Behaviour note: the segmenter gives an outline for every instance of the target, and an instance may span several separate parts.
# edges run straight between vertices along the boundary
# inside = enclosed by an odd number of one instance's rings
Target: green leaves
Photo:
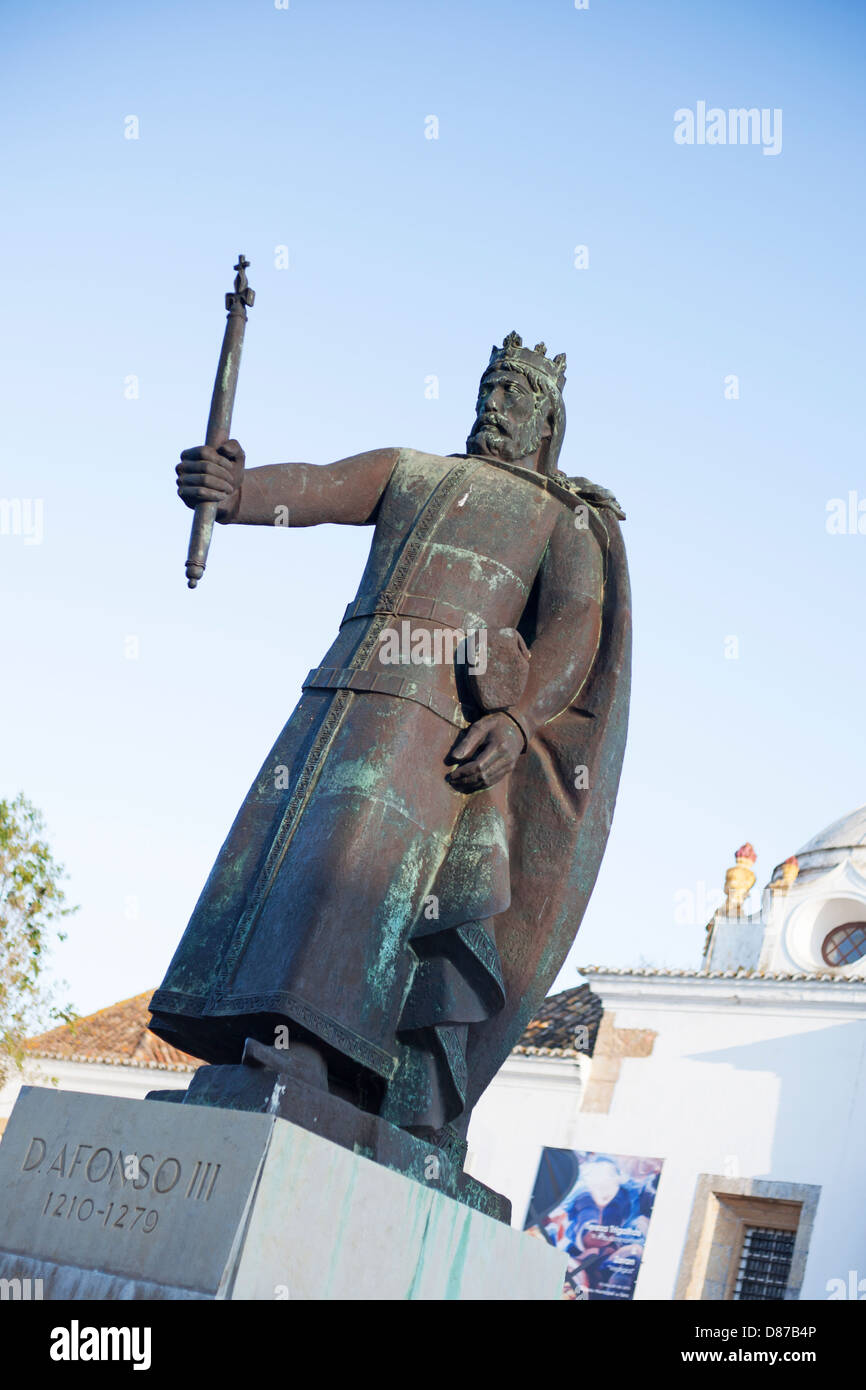
[[[14,1067],[20,1068],[26,1057],[25,1038],[51,1022],[70,1022],[75,1016],[70,1006],[57,1007],[41,979],[51,944],[66,937],[58,928],[59,921],[78,909],[67,905],[62,883],[64,867],[56,862],[43,835],[44,821],[38,809],[21,793],[11,801],[0,799],[0,1084]]]

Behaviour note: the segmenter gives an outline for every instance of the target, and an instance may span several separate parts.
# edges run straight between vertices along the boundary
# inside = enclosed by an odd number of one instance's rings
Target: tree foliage
[[[63,866],[56,862],[43,836],[44,822],[39,810],[20,794],[12,800],[0,800],[0,1083],[26,1060],[25,1039],[53,1023],[72,1022],[75,1016],[70,1006],[58,1007],[43,977],[51,944],[66,937],[59,929],[60,921],[78,909],[67,905],[61,881],[65,877]]]

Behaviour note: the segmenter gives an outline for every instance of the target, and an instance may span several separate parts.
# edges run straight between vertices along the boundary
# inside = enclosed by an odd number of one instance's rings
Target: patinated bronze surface
[[[254,304],[255,293],[248,285],[246,273],[250,263],[241,252],[235,267],[234,289],[225,296],[227,319],[214,386],[205,439],[207,446],[218,450],[229,438],[248,308]],[[186,563],[187,587],[195,589],[204,572],[212,533],[218,510],[218,503],[212,500],[202,500],[196,503]]]
[[[247,1039],[306,1058],[304,1082],[450,1152],[459,1152],[472,1108],[541,1003],[576,933],[604,851],[619,778],[627,720],[630,637],[629,594],[618,504],[608,491],[556,469],[566,424],[562,398],[565,361],[510,334],[485,369],[466,453],[443,457],[408,449],[379,449],[325,466],[294,463],[248,469],[237,441],[186,450],[177,469],[179,494],[189,507],[212,501],[222,524],[308,526],[328,522],[374,528],[368,565],[334,642],[304,682],[302,697],[265,761],[227,837],[164,981],[151,1003],[155,1033],[220,1068],[240,1065]]]

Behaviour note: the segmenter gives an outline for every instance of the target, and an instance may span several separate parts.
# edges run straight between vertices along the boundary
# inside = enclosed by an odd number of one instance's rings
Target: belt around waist
[[[390,613],[398,616],[429,621],[450,628],[464,630],[467,615],[464,610],[440,599],[408,594],[400,598],[390,594],[387,590],[375,594],[360,597],[347,606],[340,626],[354,619],[371,616],[377,613]]]
[[[408,699],[429,709],[435,714],[461,729],[468,727],[470,721],[464,715],[460,704],[441,692],[433,690],[418,681],[392,673],[351,668],[329,668],[322,667],[311,670],[303,683],[303,689],[329,689],[388,695],[394,697]]]

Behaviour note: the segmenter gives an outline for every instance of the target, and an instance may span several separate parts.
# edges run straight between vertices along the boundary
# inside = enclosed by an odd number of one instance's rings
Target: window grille
[[[740,1301],[779,1301],[784,1300],[791,1268],[795,1239],[795,1232],[746,1226],[733,1298]]]
[[[866,922],[853,922],[836,927],[825,938],[822,947],[822,954],[826,963],[838,967],[854,963],[866,954]]]

